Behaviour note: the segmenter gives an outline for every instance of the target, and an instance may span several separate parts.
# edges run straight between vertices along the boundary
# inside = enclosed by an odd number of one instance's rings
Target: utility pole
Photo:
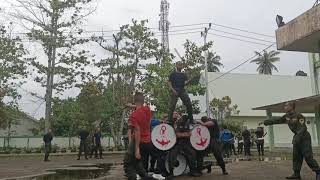
[[[168,54],[169,52],[169,29],[170,23],[168,19],[169,14],[169,10],[170,6],[167,0],[161,0],[160,12],[159,31],[161,31],[161,38],[162,48],[164,52],[164,53]],[[161,65],[161,62],[160,63]]]
[[[210,112],[209,103],[210,105],[209,97],[208,80],[208,66],[207,62],[208,56],[208,49],[205,53],[205,76],[206,92],[206,111],[207,117],[210,117]],[[208,44],[207,43],[207,36],[208,32],[211,28],[211,23],[209,23],[209,27],[206,27],[202,33],[201,31],[201,37],[205,38],[204,39],[204,45]]]

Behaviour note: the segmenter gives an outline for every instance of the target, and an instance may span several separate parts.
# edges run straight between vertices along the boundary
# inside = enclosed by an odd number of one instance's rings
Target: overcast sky
[[[243,0],[239,1],[231,0],[167,0],[170,4],[170,9],[169,20],[172,26],[203,23],[209,23],[209,22],[268,35],[275,36],[276,25],[275,18],[277,14],[283,15],[285,23],[286,22],[296,17],[312,7],[314,0]],[[157,28],[159,19],[160,7],[160,0],[100,0],[97,11],[88,18],[84,24],[85,30],[111,30],[118,29],[121,25],[130,23],[132,18],[140,20],[145,19],[149,19],[149,26],[153,28]],[[247,39],[237,36],[214,31],[215,30],[226,31],[230,33],[261,39],[268,41],[275,41],[275,38],[260,36],[215,26],[214,25],[212,33],[245,40],[258,42],[267,45],[261,45],[208,35],[208,40],[214,41],[214,50],[221,56],[224,67],[221,71],[226,71],[236,66],[245,60],[254,55],[253,51],[260,51],[272,43]],[[273,73],[279,75],[294,75],[299,69],[309,73],[307,53],[281,52],[281,61],[275,64],[280,71]],[[181,35],[174,35],[170,36],[170,48],[174,53],[173,49],[176,48],[182,53],[182,45],[187,38],[198,43],[204,43],[199,31],[197,33]],[[44,103],[39,108],[40,102],[32,103],[30,96],[25,96],[22,101],[21,109],[38,118],[44,116]],[[248,63],[235,70],[234,73],[247,73],[252,74],[256,73],[256,65]],[[171,31],[186,29],[200,28],[204,25],[190,27],[170,28]],[[38,91],[31,82],[26,87],[30,88],[34,91]],[[75,95],[75,91],[69,91],[66,96]],[[0,0],[0,6],[3,5],[4,0]],[[189,30],[193,32],[201,30]],[[274,47],[268,50],[276,49]]]

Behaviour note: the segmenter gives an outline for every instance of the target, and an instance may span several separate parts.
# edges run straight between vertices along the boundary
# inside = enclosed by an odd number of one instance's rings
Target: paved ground
[[[121,162],[123,158],[121,155],[114,155],[112,156],[105,156],[104,159],[95,159],[83,160],[85,159],[80,160],[76,160],[77,156],[56,156],[49,158],[52,160],[49,162],[43,162],[43,157],[36,156],[22,157],[12,157],[0,158],[0,178],[12,177],[25,176],[43,173],[48,169],[52,169],[62,167],[68,166],[76,164],[99,163],[114,163]]]
[[[185,176],[179,177],[175,179],[180,180],[237,180],[285,180],[285,176],[291,175],[291,161],[280,161],[270,162],[248,161],[243,161],[239,162],[235,162],[227,165],[227,169],[230,174],[226,176],[222,175],[220,168],[216,167],[215,166],[211,174],[205,174],[201,177],[194,178]],[[315,180],[315,177],[312,171],[304,164],[303,168],[302,173],[303,180]],[[125,178],[119,178],[122,173],[122,167],[118,165],[112,174],[114,178],[108,178],[108,180],[125,180]]]
[[[291,174],[291,160],[285,160],[260,161],[255,160],[253,161],[242,161],[230,163],[226,166],[230,174],[231,175],[225,176],[221,175],[221,171],[218,167],[214,167],[212,174],[204,174],[204,176],[200,178],[190,178],[185,176],[177,178],[177,180],[193,180],[197,179],[202,180],[209,180],[213,179],[218,180],[278,180],[284,179],[284,177]],[[97,163],[118,163],[122,161],[121,155],[115,155],[106,157],[102,160],[83,160],[77,161],[75,156],[51,157],[53,158],[51,162],[46,163],[42,161],[41,162],[42,158],[38,157],[32,157],[0,158],[0,178],[21,176],[37,174],[45,172],[46,169],[50,169],[55,168],[76,164]],[[106,178],[109,180],[120,180],[124,179],[122,166],[116,166],[111,172],[111,177]],[[302,174],[304,180],[315,180],[314,175],[304,162]],[[320,158],[316,159],[320,160]]]

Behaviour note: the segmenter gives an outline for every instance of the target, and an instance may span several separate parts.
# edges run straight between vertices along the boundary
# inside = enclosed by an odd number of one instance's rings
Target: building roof
[[[296,105],[296,110],[301,113],[314,113],[315,111],[315,107],[319,105],[320,105],[320,95],[314,95],[316,96],[312,96],[296,99],[290,100],[293,101],[294,101]],[[271,112],[275,112],[280,113],[284,112],[284,104],[287,102],[282,102],[274,104],[253,108],[253,110],[270,110]]]
[[[263,106],[267,104],[273,104],[303,97],[312,96],[311,80],[309,76],[292,76],[270,75],[248,74],[228,74],[218,79],[223,73],[208,73],[209,79],[209,98],[212,99],[215,97],[217,98],[221,98],[225,96],[229,96],[232,100],[232,104],[237,104],[240,111],[239,116],[266,116],[266,112],[263,110],[254,110],[251,108]],[[200,100],[200,106],[203,112],[205,109],[205,100],[204,96],[199,98],[193,98]],[[199,82],[204,83],[204,76],[202,76]]]

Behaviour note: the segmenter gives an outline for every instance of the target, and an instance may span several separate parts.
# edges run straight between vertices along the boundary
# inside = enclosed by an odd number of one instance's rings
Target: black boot
[[[290,176],[286,177],[286,179],[301,179],[300,172],[294,172],[294,174]]]
[[[223,175],[228,175],[228,173],[225,168],[222,168]]]
[[[198,171],[191,171],[189,174],[189,176],[195,177],[199,177],[202,176],[202,173]]]
[[[162,175],[167,179],[164,180],[173,180],[174,178],[173,171],[170,171],[170,173]]]
[[[320,170],[318,171],[316,171],[316,180],[320,180]]]

